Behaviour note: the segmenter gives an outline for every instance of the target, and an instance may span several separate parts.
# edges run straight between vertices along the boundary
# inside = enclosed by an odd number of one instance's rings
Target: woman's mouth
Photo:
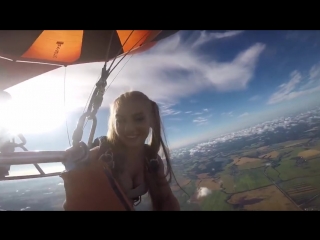
[[[125,136],[130,139],[134,139],[138,137],[138,135],[132,135],[128,136]]]

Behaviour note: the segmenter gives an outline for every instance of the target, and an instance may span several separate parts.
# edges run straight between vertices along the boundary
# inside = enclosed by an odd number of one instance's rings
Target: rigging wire
[[[88,98],[84,108],[83,109],[82,115],[84,113],[87,107],[93,93],[95,88],[95,84],[92,88],[91,92]],[[84,129],[88,121],[88,120],[87,118],[83,127],[83,129]],[[97,82],[96,80],[96,84],[97,83],[100,77],[99,75]]]
[[[113,71],[126,56],[133,50],[136,46],[148,33],[151,34],[148,32],[147,32],[132,46],[129,50],[129,51],[124,54],[124,55],[114,67],[113,70],[112,68],[109,74],[111,74]],[[111,68],[111,66],[109,67]]]
[[[106,68],[108,60],[110,50],[112,41],[113,39],[113,35],[116,30],[115,30],[111,32],[111,35],[108,47],[106,53],[104,65],[103,67]],[[100,76],[99,76],[97,80],[95,85],[93,85],[91,92],[84,107],[82,114],[84,114],[85,111],[91,99],[93,93],[95,89],[97,83],[98,83]],[[132,30],[132,31],[127,38],[124,44],[119,50],[117,55],[118,55],[123,47],[130,37],[134,30]],[[83,127],[83,129],[84,129],[88,121],[88,119],[86,119],[86,121]],[[109,71],[112,65],[113,61],[110,66],[109,69]],[[116,58],[115,56],[114,61]]]
[[[114,78],[112,80],[108,86],[107,87],[104,94],[106,93],[106,92],[109,88],[113,82],[117,77],[121,71],[122,71],[124,67],[134,55],[134,54],[129,57],[129,58],[121,68]]]
[[[107,71],[109,71],[109,76],[111,73],[118,65],[134,48],[148,33],[148,32],[143,35],[129,50],[119,61],[114,67],[112,70],[111,68],[117,57],[120,53],[123,48],[131,36],[134,31],[135,30],[132,30],[119,50],[116,56],[111,63]],[[105,69],[106,68],[107,62],[112,40],[112,38],[114,31],[113,31],[110,39],[108,48],[106,54],[106,59],[104,65]],[[92,91],[88,99],[86,105],[83,111],[83,114],[90,100],[95,87],[94,85]],[[112,83],[118,75],[126,64],[130,59],[131,57],[129,59],[120,70],[113,80],[112,79]],[[84,129],[88,121],[88,119],[86,119],[86,121],[83,127],[83,129]],[[111,72],[110,70],[111,69]]]
[[[118,55],[119,55],[121,51],[133,33],[134,31],[133,29],[127,38],[124,43],[119,50],[116,56],[113,60],[108,69],[108,73],[109,72]],[[139,39],[138,43],[140,41]],[[111,72],[110,73],[111,75]]]
[[[65,121],[67,133],[69,144],[71,146],[70,136],[68,127],[68,123],[66,111],[66,76],[67,68],[65,65],[64,71],[65,69],[64,74],[64,78],[63,82],[64,88],[64,105]]]

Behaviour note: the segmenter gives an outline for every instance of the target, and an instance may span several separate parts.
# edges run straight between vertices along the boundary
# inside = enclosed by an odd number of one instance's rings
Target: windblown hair
[[[172,169],[169,150],[167,146],[165,134],[163,126],[160,115],[159,107],[158,107],[157,103],[149,99],[146,95],[141,92],[137,91],[131,91],[125,93],[121,95],[111,104],[110,109],[110,115],[108,125],[107,139],[110,144],[115,151],[121,151],[124,147],[117,135],[115,125],[116,127],[115,118],[116,110],[121,104],[125,104],[126,101],[139,100],[145,101],[150,104],[150,112],[152,119],[151,131],[152,131],[151,137],[148,144],[149,145],[148,149],[149,157],[152,156],[153,159],[157,158],[160,151],[164,155],[166,171],[165,176],[170,184],[173,176],[175,179]],[[149,194],[151,197],[153,207],[155,210],[159,208],[159,205],[157,196],[158,192],[158,179],[154,179],[150,180],[146,179],[149,187]],[[121,164],[122,163],[118,163],[118,171],[115,167],[115,175],[122,169]]]
[[[118,107],[126,101],[136,100],[140,100],[145,101],[150,103],[150,112],[152,115],[152,133],[151,138],[149,144],[152,155],[155,159],[160,151],[164,154],[166,162],[166,177],[169,176],[169,182],[171,182],[172,176],[172,168],[171,166],[169,150],[167,146],[165,134],[161,120],[160,115],[159,108],[156,102],[149,99],[146,95],[141,92],[137,91],[131,91],[125,93],[121,95],[111,104],[110,109],[110,115],[108,125],[107,140],[117,149],[123,147],[119,140],[117,134],[115,130],[115,113]]]

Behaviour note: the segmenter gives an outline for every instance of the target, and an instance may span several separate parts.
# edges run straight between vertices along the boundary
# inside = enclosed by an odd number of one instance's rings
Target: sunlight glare
[[[65,122],[65,114],[63,110],[60,105],[53,102],[44,100],[41,100],[31,96],[30,98],[18,99],[14,99],[2,106],[0,110],[1,112],[0,126],[9,130],[11,133],[16,134],[22,133],[23,134],[35,134],[49,132],[55,129]]]
[[[9,176],[17,176],[32,175],[36,175],[40,174],[36,168],[35,169],[34,165],[28,164],[26,165],[12,165],[9,172]],[[65,170],[65,167],[60,163],[50,163],[48,164],[39,164],[40,168],[44,171],[45,174],[55,173],[57,172],[61,172]]]

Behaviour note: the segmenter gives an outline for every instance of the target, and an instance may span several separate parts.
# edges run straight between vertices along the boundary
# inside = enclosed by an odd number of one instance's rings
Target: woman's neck
[[[130,148],[126,148],[126,155],[129,159],[134,158],[134,159],[143,158],[144,156],[144,146],[143,146],[139,148],[135,147]]]

